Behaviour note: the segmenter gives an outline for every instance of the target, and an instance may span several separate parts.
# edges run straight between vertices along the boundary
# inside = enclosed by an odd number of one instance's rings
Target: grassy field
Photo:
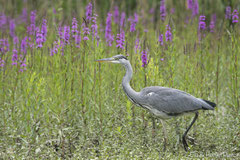
[[[0,25],[0,152],[0,159],[192,159],[238,159],[240,155],[240,28],[240,22],[235,23],[234,10],[239,11],[240,5],[235,1],[204,2],[195,0],[192,7],[188,0],[179,2],[171,1],[116,1],[92,2],[93,6],[87,1],[79,2],[75,0],[69,1],[64,0],[52,3],[46,1],[42,4],[29,0],[29,2],[18,1],[14,2],[1,2]],[[217,106],[214,111],[200,111],[199,117],[187,136],[191,151],[185,152],[180,138],[191,121],[194,115],[190,114],[172,119],[166,121],[167,137],[167,145],[165,151],[163,130],[161,122],[147,111],[132,104],[124,93],[121,84],[125,71],[121,65],[115,64],[100,64],[95,62],[96,59],[111,57],[117,54],[127,55],[132,65],[134,73],[131,85],[137,92],[147,86],[162,86],[176,88],[187,92],[195,96],[215,102]],[[147,51],[147,65],[142,67],[142,51]],[[226,17],[225,10],[227,6],[231,6],[230,18]],[[112,17],[106,16],[112,12]],[[205,20],[199,17],[205,15]],[[125,20],[122,13],[126,13]],[[199,6],[196,10],[197,1]],[[116,47],[118,44],[123,47]]]

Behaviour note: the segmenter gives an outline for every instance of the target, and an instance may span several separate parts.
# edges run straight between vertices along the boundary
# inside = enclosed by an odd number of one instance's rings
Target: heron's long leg
[[[164,152],[166,150],[167,140],[167,134],[164,121],[160,119],[161,123],[163,127],[164,141]]]
[[[198,117],[198,111],[197,113],[196,111],[195,116],[193,120],[190,125],[185,132],[182,137],[182,139],[185,151],[189,150],[188,149],[188,145],[185,138],[188,132],[192,126],[195,122]]]

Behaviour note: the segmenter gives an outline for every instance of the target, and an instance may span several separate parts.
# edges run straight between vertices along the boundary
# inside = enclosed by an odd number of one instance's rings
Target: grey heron
[[[129,61],[126,56],[120,55],[116,55],[112,57],[96,60],[98,62],[107,62],[118,63],[124,66],[126,70],[126,73],[122,81],[122,86],[125,93],[130,100],[136,105],[146,109],[156,116],[162,119],[167,119],[188,113],[195,113],[193,120],[184,133],[182,137],[182,142],[186,152],[189,148],[185,138],[188,132],[198,117],[198,110],[214,110],[216,104],[207,100],[197,98],[183,91],[177,89],[157,86],[152,86],[144,88],[139,92],[135,91],[130,85],[130,81],[132,77],[133,71],[131,65]]]

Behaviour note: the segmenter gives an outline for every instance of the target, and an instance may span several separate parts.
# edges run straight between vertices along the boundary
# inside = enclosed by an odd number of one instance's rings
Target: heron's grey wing
[[[141,91],[142,96],[144,96],[145,105],[147,105],[156,109],[160,111],[162,111],[169,114],[179,114],[187,112],[189,112],[197,110],[202,109],[204,103],[201,102],[201,100],[185,92],[176,89],[163,87],[147,87]]]

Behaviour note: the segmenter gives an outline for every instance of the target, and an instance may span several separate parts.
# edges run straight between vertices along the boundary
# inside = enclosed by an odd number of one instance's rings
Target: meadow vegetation
[[[240,23],[238,18],[240,6],[237,0],[216,2],[199,0],[169,1],[158,0],[142,1],[91,1],[64,0],[51,2],[45,1],[41,2],[32,0],[23,1],[0,1],[0,122],[0,159],[186,159],[190,158],[201,159],[239,159],[240,153]],[[147,111],[132,104],[124,93],[121,84],[125,71],[123,67],[119,65],[95,63],[96,59],[111,57],[117,54],[127,55],[133,67],[134,74],[131,83],[132,87],[138,91],[147,86],[162,86],[176,88],[187,92],[195,96],[215,102],[217,106],[214,111],[200,111],[199,117],[189,133],[187,141],[190,145],[191,151],[185,152],[179,138],[183,133],[193,118],[192,114],[172,119],[166,121],[167,137],[167,147],[164,147],[163,129],[160,120],[153,116]]]

